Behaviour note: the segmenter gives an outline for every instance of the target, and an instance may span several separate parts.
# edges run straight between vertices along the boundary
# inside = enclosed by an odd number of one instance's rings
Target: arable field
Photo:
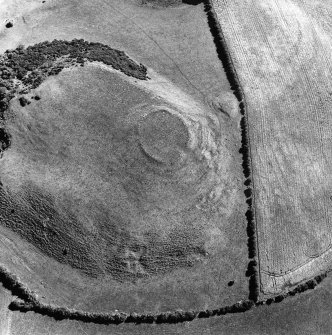
[[[245,275],[248,261],[245,212],[246,208],[240,152],[239,110],[217,55],[202,5],[193,6],[185,5],[163,9],[143,5],[135,1],[119,1],[69,2],[55,1],[31,5],[27,2],[16,3],[13,27],[2,32],[3,50],[55,39],[68,40],[79,38],[101,43],[125,52],[133,60],[147,67],[147,80],[127,76],[100,62],[89,62],[82,66],[68,67],[44,80],[37,88],[18,94],[12,99],[4,117],[6,129],[11,136],[11,144],[0,161],[1,197],[0,232],[1,249],[0,262],[34,292],[42,303],[91,312],[157,313],[178,310],[203,310],[229,306],[248,298],[248,279]]]
[[[331,23],[332,7],[329,1],[284,0],[252,1],[228,1],[214,0],[213,3],[238,76],[244,92],[247,111],[252,165],[253,188],[256,223],[262,299],[271,294],[279,293],[330,268],[332,264],[332,200],[332,125],[331,36],[332,32]]]

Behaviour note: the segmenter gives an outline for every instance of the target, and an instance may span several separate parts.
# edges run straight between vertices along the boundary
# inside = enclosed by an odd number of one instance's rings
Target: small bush
[[[252,205],[252,198],[248,198],[247,200],[246,198],[246,202],[251,209]]]
[[[257,256],[256,245],[256,237],[254,236],[250,236],[248,239],[247,245],[248,245],[249,258],[255,258]]]
[[[147,323],[152,324],[156,319],[156,317],[152,314],[142,314],[138,320],[137,323]]]
[[[257,302],[259,294],[258,274],[257,271],[257,270],[256,269],[254,274],[250,276],[249,281],[249,299],[255,302]]]
[[[157,315],[156,319],[156,323],[159,324],[166,323],[167,321],[167,313],[161,313]]]
[[[247,178],[244,183],[245,186],[250,186],[251,184],[251,178]]]
[[[209,311],[207,310],[203,311],[200,311],[198,314],[198,318],[208,318],[210,315]]]
[[[267,305],[271,305],[272,304],[274,300],[272,298],[268,298],[270,299],[267,299],[266,303]]]
[[[23,107],[24,107],[29,104],[30,104],[30,101],[28,100],[24,97],[20,97],[19,100],[20,105]]]
[[[257,261],[255,260],[250,260],[250,263],[249,261],[246,273],[246,276],[249,277],[256,274]]]
[[[252,301],[244,301],[235,304],[231,306],[231,313],[241,313],[245,312],[250,309],[254,306],[254,302]]]
[[[318,284],[322,282],[325,277],[326,279],[327,274],[326,273],[324,274],[319,275],[314,278],[317,283]]]
[[[13,23],[14,22],[10,21],[6,23],[5,26],[7,28],[12,28],[13,27]]]
[[[247,218],[248,222],[253,222],[253,217],[254,219],[253,212],[251,209],[248,209],[245,214],[246,218]]]
[[[252,190],[250,187],[248,188],[244,191],[246,197],[249,198],[252,196]]]
[[[282,295],[280,295],[274,298],[274,302],[278,303],[284,300],[285,297]]]
[[[135,313],[130,313],[132,314],[128,315],[125,321],[125,323],[138,323],[139,321],[139,314]],[[157,317],[156,318],[157,320]]]
[[[313,289],[317,286],[317,282],[314,280],[309,280],[307,283],[307,284],[308,289]]]

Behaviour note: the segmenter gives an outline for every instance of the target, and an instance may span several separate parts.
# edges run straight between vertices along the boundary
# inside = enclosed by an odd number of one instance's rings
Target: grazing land
[[[216,0],[213,2],[223,32],[245,95],[251,150],[254,202],[258,239],[262,299],[271,294],[279,293],[329,268],[332,260],[331,241],[332,208],[331,204],[332,176],[332,145],[331,136],[332,116],[331,112],[332,104],[331,60],[329,56],[331,49],[331,28],[328,13],[332,13],[329,3],[305,1],[237,1],[227,2]]]
[[[104,308],[139,309],[133,290],[138,293],[156,291],[154,296],[145,294],[144,309],[149,309],[148,298],[167,296],[172,300],[157,307],[164,310],[181,306],[188,309],[192,304],[218,306],[220,301],[234,302],[247,297],[247,281],[244,275],[246,262],[245,227],[244,216],[235,215],[237,206],[244,202],[238,179],[229,177],[235,163],[232,155],[223,144],[226,133],[220,135],[218,118],[213,114],[207,119],[207,110],[196,104],[164,78],[157,77],[151,72],[149,81],[138,82],[107,68],[92,64],[61,71],[60,75],[50,77],[30,94],[41,98],[23,107],[13,99],[6,120],[6,128],[13,139],[1,162],[2,202],[7,206],[2,210],[1,223],[37,247],[41,252],[67,266],[61,273],[62,281],[71,282],[70,267],[78,269],[92,280],[90,285],[95,297],[88,303],[91,309],[97,299],[101,307],[101,288],[106,289],[108,303],[104,302]],[[173,129],[164,124],[166,131],[158,142],[155,138],[161,122],[173,122]],[[63,283],[60,291],[54,291],[58,302],[73,287]],[[229,280],[234,280],[244,288],[235,290],[227,286]],[[237,262],[242,262],[242,272],[236,269]],[[166,288],[179,291],[173,296]],[[43,276],[52,276],[48,270],[34,272],[46,272]],[[202,296],[199,292],[202,288],[209,290]],[[243,260],[237,260],[239,251],[243,254]],[[90,300],[81,296],[80,301]],[[171,91],[177,98],[172,100]]]
[[[231,314],[220,317],[213,317],[206,319],[196,319],[190,322],[175,324],[137,324],[103,325],[67,320],[58,321],[34,312],[22,313],[12,312],[6,309],[12,298],[9,291],[0,289],[0,306],[4,306],[1,310],[0,327],[3,334],[19,335],[24,334],[43,335],[47,334],[68,335],[93,335],[97,334],[136,335],[144,334],[151,335],[163,334],[168,335],[194,335],[209,334],[218,335],[222,334],[233,335],[247,334],[254,335],[291,335],[295,334],[308,335],[316,334],[323,335],[329,334],[332,327],[332,321],[330,315],[330,311],[332,307],[332,281],[330,276],[313,291],[285,299],[282,303],[262,306],[245,313]]]
[[[10,29],[2,27],[0,52],[16,48],[20,43],[26,46],[55,39],[64,40],[83,39],[93,42],[98,42],[109,45],[113,48],[124,51],[135,60],[163,75],[182,89],[207,103],[223,104],[236,115],[238,111],[238,106],[235,101],[221,63],[217,57],[215,45],[208,26],[202,3],[196,6],[185,4],[177,7],[159,8],[153,8],[141,4],[142,1],[132,0],[108,1],[104,0],[90,1],[51,1],[44,3],[37,1],[17,1],[12,0],[5,4],[9,8],[1,14],[3,19],[16,17],[15,26]]]
[[[16,93],[5,113],[5,128],[12,138],[1,162],[2,202],[6,206],[2,212],[1,244],[3,252],[1,262],[32,290],[36,292],[42,303],[91,312],[111,312],[115,310],[143,313],[158,313],[176,309],[205,311],[233,305],[248,298],[248,279],[245,275],[248,261],[246,238],[246,208],[240,152],[239,110],[216,52],[202,5],[171,8],[171,12],[140,6],[130,1],[117,2],[117,7],[110,2],[100,1],[99,5],[87,3],[59,3],[60,13],[52,6],[36,9],[30,22],[34,33],[24,34],[27,27],[16,22],[9,33],[14,38],[7,40],[12,50],[22,43],[30,45],[48,38],[57,40],[85,37],[125,52],[141,70],[147,69],[147,78],[114,71],[114,65],[78,54],[75,62],[84,66],[60,66],[59,71],[42,76],[35,85]],[[107,13],[107,17],[97,21],[105,27],[93,32],[82,28],[93,24],[97,10],[99,15]],[[30,75],[22,71],[18,81]],[[63,65],[66,59],[54,60]]]
[[[181,0],[61,1],[3,2],[0,60],[0,283],[0,334],[93,334],[97,333],[232,334],[330,333],[329,319],[324,311],[329,304],[331,257],[331,125],[332,90],[330,60],[326,55],[331,49],[330,5],[305,0],[263,1]]]

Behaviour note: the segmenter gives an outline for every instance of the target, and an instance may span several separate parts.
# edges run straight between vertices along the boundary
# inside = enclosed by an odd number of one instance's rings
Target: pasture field
[[[41,302],[92,312],[110,312],[114,311],[159,313],[171,310],[203,310],[228,306],[248,298],[248,279],[245,275],[248,261],[243,176],[239,151],[241,145],[238,104],[231,91],[216,52],[202,5],[158,9],[140,5],[135,1],[118,1],[70,2],[54,1],[28,9],[25,2],[16,5],[14,27],[2,32],[3,47],[13,49],[20,44],[29,45],[46,40],[84,38],[89,41],[100,42],[127,53],[134,60],[147,66],[148,81],[129,77],[99,63],[64,69],[24,95],[28,102],[23,107],[18,96],[12,100],[6,115],[6,127],[12,137],[12,143],[1,159],[1,254],[0,261],[37,295]]]
[[[248,286],[244,275],[247,261],[244,218],[239,210],[244,202],[240,178],[234,175],[234,157],[225,141],[227,131],[220,133],[220,121],[212,112],[195,102],[165,79],[150,71],[150,81],[132,80],[102,65],[87,65],[71,69],[66,69],[55,77],[51,77],[32,93],[41,99],[23,107],[14,99],[7,116],[7,129],[12,137],[12,146],[5,152],[1,163],[2,203],[7,205],[2,209],[1,222],[6,228],[16,233],[39,249],[32,262],[38,269],[28,271],[31,277],[37,276],[31,285],[48,301],[94,309],[149,310],[188,309],[209,306],[225,305],[247,298]],[[154,141],[155,132],[160,130],[157,122],[174,123],[163,136],[163,142]],[[190,131],[190,139],[184,137],[183,126]],[[0,260],[5,263],[11,258],[6,252]],[[10,248],[13,236],[10,242],[3,238],[3,244]],[[48,261],[40,252],[60,262]],[[232,279],[237,283],[231,288],[227,285]],[[26,256],[24,260],[26,270],[30,266]],[[85,293],[78,296],[76,291],[83,288]],[[23,247],[23,253],[34,249]],[[242,172],[238,163],[238,176]],[[137,131],[137,123],[142,129]]]
[[[218,59],[215,46],[208,26],[202,3],[194,6],[184,4],[175,7],[157,8],[142,4],[142,0],[131,0],[109,1],[105,0],[89,1],[48,1],[44,2],[31,0],[21,1],[12,0],[7,3],[8,9],[0,14],[3,20],[10,18],[14,18],[14,25],[12,29],[1,28],[0,36],[1,40],[0,52],[15,48],[21,43],[27,46],[48,40],[59,39],[69,40],[82,38],[92,42],[100,42],[119,50],[123,50],[135,60],[153,69],[160,74],[165,76],[182,89],[207,103],[221,103],[236,116],[238,112],[238,106],[234,100],[225,74],[221,63]]]
[[[330,268],[332,264],[331,236],[332,204],[331,200],[332,180],[332,90],[331,37],[332,29],[330,23],[332,8],[330,2],[298,0],[238,1],[212,0],[218,18],[245,96],[248,121],[252,167],[253,190],[258,246],[259,265],[261,286],[261,299],[281,292]]]
[[[14,69],[16,90],[7,108],[4,98],[8,69],[22,53],[22,47],[5,55],[7,67],[0,66],[0,141],[0,278],[6,291],[0,288],[0,334],[75,334],[116,333],[213,334],[226,333],[279,334],[296,324],[287,317],[304,303],[306,319],[295,311],[295,318],[310,326],[311,333],[324,333],[325,307],[332,278],[318,287],[332,265],[331,217],[332,93],[330,54],[332,5],[310,0],[241,0],[181,1],[173,0],[17,1],[2,3],[1,15],[4,24],[0,29],[0,52],[49,40],[60,48],[74,38],[105,44],[87,44],[82,40],[75,40],[80,49],[78,53],[72,48],[68,57],[59,51],[58,57],[27,74],[25,66]],[[125,323],[159,323],[152,325],[104,326],[118,317]],[[316,323],[309,315],[318,312],[322,320]],[[22,298],[20,289],[25,286],[32,291]],[[19,276],[18,285],[14,279],[6,271]],[[314,299],[306,290],[316,288]],[[301,335],[310,328],[301,326]],[[6,21],[14,24],[6,29]]]
[[[126,324],[109,326],[67,320],[57,321],[34,312],[22,313],[14,313],[5,308],[0,313],[6,317],[0,318],[0,334],[20,335],[24,334],[43,335],[47,334],[58,335],[106,335],[110,334],[119,335],[139,335],[143,334],[150,335],[196,335],[209,334],[218,335],[222,334],[233,335],[247,334],[252,335],[291,335],[295,334],[308,335],[314,334],[325,335],[329,334],[332,324],[330,313],[332,306],[332,282],[331,275],[312,292],[308,292],[285,300],[280,304],[265,305],[247,312],[206,319],[197,319],[193,321],[176,324],[142,324],[138,325]],[[11,299],[10,293],[0,287],[1,306],[7,306]]]

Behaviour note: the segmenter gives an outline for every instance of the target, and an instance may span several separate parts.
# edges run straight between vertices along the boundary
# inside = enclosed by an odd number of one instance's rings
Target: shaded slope
[[[232,143],[226,143],[227,130],[220,132],[222,120],[163,78],[150,71],[151,79],[137,82],[135,78],[126,76],[120,77],[108,67],[94,64],[72,68],[77,63],[60,59],[67,66],[56,76],[51,76],[36,89],[22,93],[30,103],[24,105],[13,99],[7,125],[15,140],[1,164],[3,185],[2,198],[7,208],[1,212],[3,224],[37,247],[41,252],[58,261],[52,263],[58,270],[53,273],[43,270],[34,263],[34,275],[29,273],[27,277],[48,300],[50,296],[60,305],[72,306],[80,300],[87,310],[108,310],[120,306],[125,310],[153,310],[156,304],[161,311],[177,308],[198,308],[203,305],[218,306],[221,299],[228,305],[247,297],[247,280],[244,276],[246,259],[245,234],[242,215],[238,215],[244,201],[237,178],[229,178],[230,173],[241,173],[240,164],[231,162],[237,160],[232,153]],[[140,142],[146,155],[142,155],[138,139],[143,135],[136,132],[136,124],[145,114],[162,109],[170,112],[184,120],[191,133],[190,145],[185,141],[174,151],[169,147],[156,165],[155,149],[147,149],[151,144],[147,138]],[[134,86],[140,84],[157,95],[152,101],[141,90],[135,91]],[[125,200],[121,188],[124,183],[133,204]],[[89,280],[68,267],[64,268],[61,264],[68,265],[95,279]],[[84,290],[87,298],[75,296],[73,287]],[[124,93],[132,98],[127,102],[120,96]],[[236,281],[231,290],[226,284],[231,280]],[[71,274],[83,279],[72,282]],[[39,285],[39,274],[47,286]],[[113,157],[109,164],[104,164],[106,157]],[[142,298],[139,302],[135,297],[136,291]],[[155,295],[147,294],[152,290],[159,293]],[[128,174],[125,178],[109,179]],[[61,273],[61,280],[54,278]],[[67,164],[72,158],[75,164]],[[27,254],[33,250],[27,246]]]

